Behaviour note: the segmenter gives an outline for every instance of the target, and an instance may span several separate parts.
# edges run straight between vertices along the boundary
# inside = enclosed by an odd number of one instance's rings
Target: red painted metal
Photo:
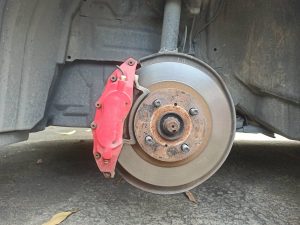
[[[133,99],[133,91],[137,61],[131,58],[129,58],[117,69],[109,77],[103,92],[96,104],[96,111],[94,120],[91,125],[94,142],[93,153],[99,169],[106,177],[114,177],[116,164],[123,145],[123,132],[124,122],[131,108]]]

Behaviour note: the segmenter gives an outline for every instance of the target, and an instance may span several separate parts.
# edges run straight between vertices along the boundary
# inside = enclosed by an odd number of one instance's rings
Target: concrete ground
[[[250,135],[251,141],[243,140],[243,136],[239,135],[226,162],[216,174],[203,184],[191,191],[198,200],[197,204],[191,203],[184,194],[170,195],[157,195],[144,192],[132,187],[118,176],[113,180],[105,180],[99,173],[92,155],[92,144],[90,131],[85,129],[59,128],[50,127],[47,131],[31,135],[30,141],[0,148],[0,225],[27,224],[41,225],[58,212],[75,209],[80,210],[61,224],[97,225],[134,224],[239,224],[273,224],[300,224],[300,143],[278,138],[271,142],[260,135]]]

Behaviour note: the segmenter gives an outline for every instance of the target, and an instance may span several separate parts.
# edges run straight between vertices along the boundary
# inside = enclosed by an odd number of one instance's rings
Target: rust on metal
[[[135,148],[141,156],[152,163],[164,166],[176,166],[179,164],[185,163],[198,156],[205,147],[209,138],[211,127],[211,120],[209,112],[206,110],[204,102],[200,102],[195,100],[192,94],[178,88],[163,88],[151,92],[142,102],[138,108],[134,120],[134,126],[135,136],[140,147]],[[198,114],[191,116],[189,112],[191,108],[198,108]],[[150,136],[154,140],[152,145],[144,141]],[[160,101],[160,107],[156,107],[154,103],[158,98]],[[182,150],[182,144],[188,146],[189,150],[185,151]]]
[[[178,118],[175,116],[169,115],[171,116],[166,115],[168,116],[162,121],[162,125],[163,131],[171,136],[174,135],[178,134],[178,133],[181,129],[181,124]]]

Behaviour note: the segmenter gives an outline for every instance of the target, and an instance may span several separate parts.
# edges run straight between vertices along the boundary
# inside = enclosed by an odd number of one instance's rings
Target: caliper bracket
[[[132,106],[133,100],[133,93],[135,78],[135,74],[137,65],[137,61],[132,58],[129,58],[110,75],[104,89],[102,94],[96,103],[96,111],[94,120],[91,124],[94,142],[93,153],[98,167],[107,179],[114,177],[116,164],[123,145],[123,136],[124,122]]]

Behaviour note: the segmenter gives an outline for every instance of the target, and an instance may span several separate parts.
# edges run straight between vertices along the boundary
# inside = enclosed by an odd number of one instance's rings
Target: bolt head
[[[94,122],[92,122],[90,126],[92,130],[93,129],[96,129],[97,128],[97,124]]]
[[[149,135],[145,137],[145,142],[149,145],[155,144],[154,143],[154,142],[153,138]]]
[[[117,80],[117,77],[114,75],[112,75],[110,79],[113,83],[114,82]]]
[[[129,66],[132,66],[136,63],[132,60],[129,60],[128,63]]]
[[[181,145],[181,148],[182,152],[187,153],[191,150],[190,149],[188,145],[184,143],[184,144]]]
[[[158,99],[156,99],[153,103],[154,107],[158,108],[159,107],[161,106],[161,101]]]
[[[95,157],[97,159],[101,158],[101,156],[98,152],[97,154],[96,152]]]
[[[96,102],[95,107],[99,109],[99,107],[100,109],[102,105],[98,102]]]
[[[192,108],[189,110],[189,114],[193,116],[196,115],[198,115],[199,111],[197,108]]]

